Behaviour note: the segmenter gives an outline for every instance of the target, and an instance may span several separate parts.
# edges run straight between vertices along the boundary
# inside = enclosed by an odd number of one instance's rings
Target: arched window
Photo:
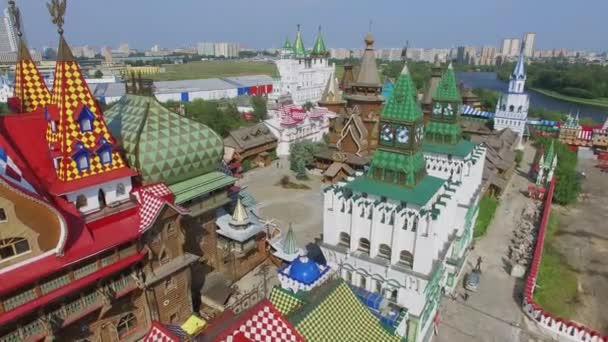
[[[399,290],[395,289],[391,291],[390,296],[390,300],[394,301],[392,302],[397,302],[398,295],[398,291]]]
[[[100,153],[100,156],[101,162],[103,165],[112,163],[111,162],[111,153],[109,148],[105,148],[107,149],[103,149]]]
[[[359,245],[358,250],[365,253],[369,254],[370,250],[370,242],[369,240],[365,238],[361,238],[359,241]]]
[[[126,192],[126,191],[125,187],[123,183],[118,183],[117,186],[116,190],[116,194],[117,196],[121,196],[125,194]]]
[[[76,201],[76,207],[79,209],[88,205],[88,201],[86,196],[83,194],[81,194],[77,196]]]
[[[352,283],[352,272],[350,271],[346,271],[345,275],[345,279],[348,284]]]
[[[518,112],[521,113],[523,109],[523,106],[520,105],[518,108]]]
[[[28,242],[25,238],[19,237],[12,238],[4,239],[0,240],[0,261],[1,261],[26,253],[30,251],[30,247]]]
[[[400,256],[399,263],[410,268],[414,267],[413,266],[413,258],[414,258],[412,253],[408,251],[404,250],[400,252]]]
[[[132,313],[128,313],[120,318],[116,327],[119,337],[123,337],[137,328],[137,320],[136,316]]]
[[[345,247],[350,248],[350,236],[348,233],[342,232],[339,235],[339,242],[338,244]]]
[[[84,152],[77,157],[77,166],[80,171],[87,170],[89,169],[89,163],[88,154],[87,156]]]
[[[361,288],[366,289],[366,277],[364,275],[360,275],[360,286]]]
[[[379,246],[378,257],[390,260],[391,256],[391,249],[388,245],[384,244],[382,244]]]
[[[515,108],[514,105],[510,105],[509,107],[509,111],[512,112],[514,112]]]

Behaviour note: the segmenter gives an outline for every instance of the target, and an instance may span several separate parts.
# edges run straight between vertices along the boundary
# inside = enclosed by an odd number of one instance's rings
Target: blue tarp
[[[189,93],[187,92],[182,92],[181,95],[181,101],[184,102],[189,102]]]

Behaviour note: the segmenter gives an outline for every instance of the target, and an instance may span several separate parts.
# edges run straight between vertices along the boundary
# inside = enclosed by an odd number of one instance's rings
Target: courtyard
[[[260,216],[264,219],[273,219],[278,228],[285,232],[292,225],[298,245],[302,248],[320,238],[322,233],[323,211],[323,198],[321,177],[309,174],[309,180],[301,181],[295,179],[295,175],[289,168],[289,164],[287,158],[272,163],[269,167],[255,169],[245,173],[239,184],[247,190],[257,201]],[[311,189],[286,189],[279,185],[281,178],[287,175],[294,183],[307,185]]]
[[[608,312],[604,307],[608,300],[608,223],[608,174],[600,172],[595,166],[597,161],[590,159],[579,159],[579,170],[585,173],[586,177],[582,179],[582,192],[577,203],[567,207],[554,206],[553,212],[557,214],[558,226],[552,243],[567,262],[566,266],[576,273],[578,282],[578,297],[576,302],[570,303],[574,308],[571,319],[606,334],[608,333]]]

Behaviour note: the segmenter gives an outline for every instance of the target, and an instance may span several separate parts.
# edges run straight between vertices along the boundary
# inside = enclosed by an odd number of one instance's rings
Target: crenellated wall
[[[522,305],[525,313],[532,320],[548,334],[555,338],[578,342],[608,342],[608,336],[603,336],[598,332],[582,325],[568,320],[557,317],[546,311],[535,302],[533,297],[544,245],[548,221],[551,209],[553,194],[555,188],[556,178],[553,178],[548,189],[538,234],[536,245],[532,262],[529,269],[524,292],[524,297]]]

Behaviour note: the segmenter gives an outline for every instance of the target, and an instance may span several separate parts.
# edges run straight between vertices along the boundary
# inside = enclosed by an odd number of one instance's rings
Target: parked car
[[[472,271],[466,276],[465,283],[465,289],[471,291],[477,291],[478,288],[480,283],[480,273],[476,271]]]

